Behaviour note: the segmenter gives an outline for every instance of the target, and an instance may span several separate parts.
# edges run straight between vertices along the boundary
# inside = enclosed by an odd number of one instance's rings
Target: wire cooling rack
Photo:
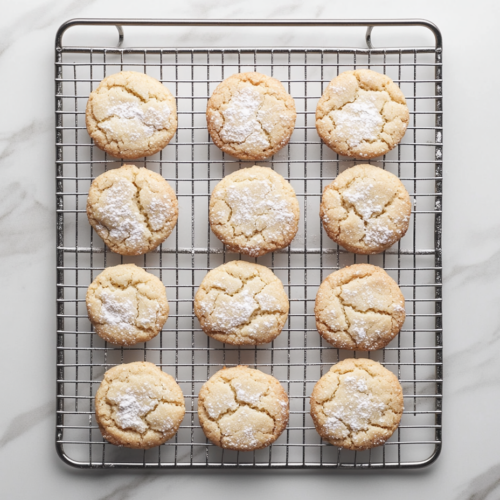
[[[73,20],[62,25],[57,34],[55,68],[57,247],[57,452],[66,463],[83,468],[212,468],[399,468],[424,466],[436,460],[441,446],[442,363],[441,266],[442,134],[442,47],[439,29],[425,21],[179,21]],[[338,156],[321,142],[315,129],[315,106],[327,84],[338,72],[366,67],[389,75],[404,91],[410,111],[410,124],[401,144],[385,156],[370,162],[397,174],[409,191],[414,207],[407,236],[383,254],[359,257],[341,249],[324,234],[319,217],[319,205],[323,188],[354,162]],[[175,231],[156,251],[140,257],[122,257],[109,251],[88,223],[85,211],[87,195],[92,180],[101,173],[122,163],[95,147],[86,131],[84,115],[88,96],[105,76],[123,70],[142,71],[160,80],[177,98],[179,127],[173,141],[159,154],[132,163],[157,171],[175,188],[179,201],[179,219]],[[223,176],[253,163],[237,161],[221,152],[209,139],[205,118],[206,101],[222,79],[242,71],[257,71],[279,78],[297,105],[297,124],[289,145],[267,161],[256,162],[274,169],[291,182],[301,205],[300,230],[289,248],[255,259],[228,252],[210,231],[207,215],[210,193]],[[376,359],[398,376],[404,391],[405,410],[399,428],[385,445],[361,453],[344,450],[321,441],[309,416],[309,397],[316,382],[334,363],[351,356]],[[290,315],[282,333],[272,344],[240,348],[219,343],[203,334],[193,313],[193,297],[206,272],[227,261],[244,258],[270,267],[281,279],[290,298]],[[383,267],[399,284],[406,298],[406,321],[400,334],[384,350],[368,353],[340,351],[325,343],[315,329],[314,302],[318,286],[330,272],[357,262],[368,262]],[[186,416],[176,437],[161,446],[145,452],[117,447],[104,442],[94,417],[94,396],[106,370],[115,365],[140,360],[151,361],[176,378],[186,399]],[[224,451],[207,441],[197,419],[197,395],[203,383],[221,367],[239,364],[255,367],[278,378],[289,394],[291,411],[288,427],[272,446],[253,452]],[[104,268],[130,261],[157,275],[166,286],[171,312],[162,333],[148,343],[124,348],[107,344],[94,333],[86,314],[85,297],[87,287]],[[326,48],[119,48],[123,40],[122,26],[215,26],[316,27],[365,26],[367,48],[346,49]],[[374,49],[371,44],[371,29],[378,26],[417,26],[429,28],[435,36],[435,46],[423,48]],[[118,47],[63,47],[62,36],[69,27],[115,24],[120,34]]]

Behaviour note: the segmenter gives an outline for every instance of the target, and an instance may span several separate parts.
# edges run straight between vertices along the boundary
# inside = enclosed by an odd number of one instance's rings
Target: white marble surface
[[[500,172],[496,155],[499,134],[497,84],[500,74],[497,27],[500,4],[494,0],[397,2],[393,0],[343,2],[283,0],[249,2],[205,0],[123,2],[116,0],[91,1],[21,0],[3,3],[0,19],[0,172],[0,256],[3,351],[1,362],[0,461],[0,497],[7,499],[61,498],[81,499],[198,498],[302,498],[308,496],[336,498],[500,499],[499,417],[500,360],[500,218],[498,214]],[[53,48],[55,32],[62,22],[73,17],[268,18],[426,18],[438,24],[444,36],[445,181],[444,186],[444,313],[445,369],[443,453],[435,464],[423,471],[357,473],[301,471],[236,472],[202,471],[133,472],[72,470],[60,461],[54,450],[55,396],[55,254]],[[192,33],[184,31],[172,43],[189,44]]]

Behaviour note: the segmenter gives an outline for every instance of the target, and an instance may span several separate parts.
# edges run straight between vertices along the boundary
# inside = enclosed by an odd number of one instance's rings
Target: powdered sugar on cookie
[[[184,398],[181,390],[173,378],[151,363],[145,362],[136,362],[115,366],[107,371],[96,395],[95,405],[96,409],[96,418],[104,437],[112,444],[134,448],[145,449],[160,445],[172,437],[177,431],[185,413]]]
[[[293,131],[296,115],[294,101],[278,80],[256,72],[251,72],[234,75],[226,79],[217,87],[208,103],[207,110],[207,123],[209,132],[216,145],[224,151],[241,159],[262,159],[267,158],[286,145]]]
[[[175,133],[177,126],[177,117],[175,100],[171,93],[157,80],[145,74],[131,71],[124,71],[106,77],[97,88],[90,94],[86,110],[86,120],[87,130],[97,146],[113,156],[121,158],[134,159],[155,154],[166,146]]]
[[[226,333],[233,333],[237,327],[247,323],[252,315],[258,308],[258,303],[254,300],[254,295],[248,287],[244,287],[240,292],[224,300],[220,297],[217,298],[211,313],[212,325],[214,330]],[[200,307],[207,309],[207,305],[203,304]]]
[[[381,221],[375,220],[377,221],[369,221],[366,226],[365,239],[365,243],[370,246],[385,246],[392,243],[395,239],[395,235],[394,231]]]
[[[108,392],[108,400],[116,406],[114,418],[118,426],[124,429],[132,429],[140,433],[145,432],[148,427],[142,418],[155,408],[160,403],[153,392],[147,384],[142,384],[138,386],[126,385],[122,385],[116,390]]]
[[[315,307],[316,325],[320,334],[335,347],[360,350],[375,350],[386,346],[397,334],[405,321],[404,298],[398,286],[392,278],[381,268],[367,264],[357,264],[334,272],[325,279],[318,290]]]
[[[311,396],[311,413],[316,429],[322,438],[334,445],[356,451],[369,449],[384,443],[393,433],[399,424],[403,410],[403,398],[402,389],[396,376],[377,362],[365,358],[351,359],[341,361],[332,367],[316,384]]]
[[[356,99],[353,103],[346,104],[342,109],[332,111],[330,115],[335,126],[338,139],[346,142],[350,148],[354,148],[360,145],[363,141],[370,142],[377,140],[380,133],[385,122],[381,115],[381,109],[380,104],[385,104],[390,98],[386,92],[377,93],[360,90]]]
[[[282,387],[275,378],[260,371],[243,366],[239,366],[234,368],[224,369],[218,372],[205,383],[200,392],[198,400],[198,413],[201,425],[208,438],[217,445],[225,448],[244,451],[253,450],[267,446],[277,439],[285,427],[288,419],[288,398]]]
[[[147,104],[142,103],[139,99],[134,96],[134,100],[130,101],[130,96],[126,101],[121,103],[119,98],[115,97],[109,100],[111,105],[107,111],[109,118],[98,123],[98,127],[105,132],[109,141],[124,141],[135,143],[142,141],[151,137],[157,131],[169,128],[171,110],[167,103],[154,101]]]
[[[135,294],[128,294],[128,297],[120,291],[111,291],[105,288],[100,295],[101,304],[101,313],[98,319],[99,323],[109,325],[115,326],[126,336],[133,334],[135,323],[135,319],[137,315],[137,300]]]
[[[269,141],[265,134],[261,123],[258,119],[259,109],[263,101],[263,95],[258,91],[251,87],[244,87],[233,95],[226,109],[220,112],[224,118],[224,123],[220,132],[220,136],[223,141],[229,143],[236,143],[240,144],[246,142],[260,148],[265,148],[269,147]],[[259,118],[264,118],[259,114]]]
[[[126,179],[117,179],[109,189],[105,190],[95,211],[101,228],[104,228],[103,232],[107,233],[107,237],[111,243],[123,243],[132,250],[140,249],[144,240],[148,240],[151,234],[147,226],[144,215],[140,211],[136,203],[136,199],[137,187],[130,181]]]
[[[164,286],[157,277],[132,264],[126,264],[108,268],[99,275],[89,287],[87,292],[86,301],[89,317],[97,332],[104,340],[121,345],[130,345],[149,340],[159,333],[168,316],[169,308]]]
[[[366,431],[374,423],[378,422],[381,416],[387,407],[383,402],[372,394],[368,392],[368,386],[365,379],[367,375],[362,372],[357,372],[355,376],[350,374],[341,376],[338,388],[334,397],[331,401],[323,404],[324,412],[328,418],[326,426],[332,439],[341,439],[347,436],[352,432]]]
[[[399,179],[394,175],[380,168],[370,165],[356,165],[343,172],[329,185],[324,190],[320,212],[324,227],[330,237],[348,250],[356,253],[367,254],[378,253],[388,248],[402,237],[408,229],[411,205],[408,193]]]
[[[209,335],[220,341],[238,345],[247,344],[259,344],[271,341],[280,333],[286,320],[289,308],[288,299],[278,278],[268,269],[262,266],[241,261],[234,261],[221,266],[209,272],[202,282],[195,298],[195,313],[199,320],[203,330]]]
[[[404,96],[398,86],[387,76],[370,70],[345,71],[331,81],[318,103],[316,111],[316,127],[320,136],[330,148],[339,154],[355,158],[368,159],[386,154],[400,142],[406,130],[409,120],[409,112]]]
[[[173,217],[175,210],[173,209],[173,205],[169,196],[165,194],[154,193],[150,198],[143,206],[144,212],[148,219],[149,225],[154,231],[161,230],[169,218]]]
[[[233,212],[228,222],[235,228],[235,235],[244,234],[250,241],[257,233],[262,235],[265,240],[275,240],[280,238],[284,228],[294,223],[294,215],[291,202],[280,194],[272,182],[266,179],[256,179],[243,184],[235,184],[227,188],[225,200]],[[251,242],[247,247],[252,247]]]
[[[227,176],[217,185],[211,197],[209,217],[212,229],[217,236],[232,249],[253,256],[259,256],[274,250],[288,246],[298,230],[299,206],[293,189],[285,179],[273,171],[265,167],[254,166],[248,169],[243,169]]]
[[[109,171],[97,177],[92,183],[87,204],[87,214],[90,222],[98,233],[112,250],[123,255],[140,255],[154,248],[170,234],[177,221],[178,212],[176,195],[167,182],[159,175],[144,168],[140,169],[131,165],[124,165],[118,169]]]

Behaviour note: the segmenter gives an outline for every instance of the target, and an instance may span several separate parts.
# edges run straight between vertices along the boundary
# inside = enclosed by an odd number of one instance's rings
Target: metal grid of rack
[[[303,21],[191,22],[103,20],[72,20],[61,27],[57,35],[55,68],[57,247],[57,450],[63,461],[80,468],[167,468],[171,467],[266,468],[393,468],[418,467],[434,462],[441,448],[442,364],[441,269],[442,135],[442,48],[439,30],[426,21]],[[375,256],[357,256],[343,251],[324,234],[318,214],[322,190],[344,169],[357,163],[338,156],[322,143],[315,129],[315,105],[329,81],[341,71],[366,67],[389,75],[403,89],[410,111],[410,123],[404,139],[393,151],[370,162],[398,175],[414,200],[410,227],[404,239],[387,251]],[[123,257],[109,251],[88,223],[85,211],[87,192],[94,177],[123,163],[95,148],[85,128],[85,107],[89,94],[104,76],[123,70],[141,71],[159,79],[177,98],[179,127],[176,136],[161,153],[132,163],[159,172],[175,189],[179,202],[179,219],[175,231],[156,251],[140,257]],[[301,205],[301,228],[289,248],[255,259],[228,252],[211,232],[208,223],[208,206],[211,190],[221,178],[239,168],[253,165],[223,154],[210,140],[204,119],[207,100],[220,81],[233,73],[255,70],[278,78],[296,101],[297,124],[288,146],[267,161],[256,162],[274,169],[292,183]],[[309,396],[317,380],[338,360],[364,355],[378,361],[398,375],[404,391],[405,408],[400,427],[385,445],[362,453],[339,449],[320,440],[309,414]],[[222,263],[241,258],[269,266],[281,280],[290,298],[290,316],[280,336],[269,345],[236,348],[206,337],[193,314],[193,297],[205,273]],[[211,48],[181,49],[163,48],[63,47],[62,36],[71,25],[99,25],[183,26],[251,25],[258,26],[366,26],[368,49],[298,48]],[[357,261],[382,266],[399,284],[405,296],[407,319],[399,335],[384,350],[368,353],[340,351],[325,343],[315,329],[314,302],[318,286],[329,273]],[[140,360],[152,361],[177,379],[186,399],[186,416],[176,437],[159,447],[145,451],[118,448],[104,441],[95,420],[93,399],[105,371],[116,364]],[[252,452],[223,451],[206,440],[197,420],[197,395],[203,383],[221,367],[245,364],[276,376],[290,395],[290,423],[280,438],[268,448]],[[166,286],[171,312],[162,332],[149,343],[123,348],[106,343],[94,333],[86,314],[85,295],[88,285],[106,267],[130,261],[157,275]],[[433,48],[373,49],[370,40],[371,27],[417,25],[432,29],[437,43]]]

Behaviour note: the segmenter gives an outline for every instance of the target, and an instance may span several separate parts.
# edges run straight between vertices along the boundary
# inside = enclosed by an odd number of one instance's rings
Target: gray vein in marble
[[[111,492],[99,498],[98,500],[125,500],[130,498],[137,490],[139,488],[144,485],[152,482],[160,477],[156,475],[149,474],[147,475],[142,475],[116,488]]]
[[[467,488],[459,498],[461,500],[492,500],[500,498],[500,464],[496,464],[488,469],[487,471],[477,476],[471,480]],[[492,496],[491,493],[497,493]]]
[[[266,13],[266,19],[272,20],[273,18],[278,19],[282,19],[284,16],[288,19],[292,17],[291,14],[295,12],[303,5],[300,1],[295,3],[289,3],[286,8],[286,16],[283,15],[283,6],[281,5],[276,6],[275,8]],[[253,6],[252,9],[253,11]]]
[[[444,277],[445,283],[446,281],[460,277],[464,284],[474,280],[495,279],[498,277],[500,269],[500,249],[494,252],[494,253],[484,260],[470,265],[457,265],[453,267],[445,273]],[[498,234],[495,235],[495,240],[498,241]]]
[[[314,16],[312,16],[313,18],[320,19],[323,17],[323,14],[325,10],[325,4],[323,4],[316,7],[316,11]]]
[[[500,373],[498,370],[498,356],[500,352],[500,326],[492,333],[487,335],[485,340],[481,340],[475,339],[474,343],[461,350],[445,357],[446,370],[453,371],[453,384],[458,386],[457,392],[459,393],[477,389],[479,385],[482,387],[500,385]],[[457,384],[460,379],[461,383]],[[467,366],[467,370],[463,369]]]
[[[42,247],[52,243],[51,229],[53,214],[37,200],[27,187],[18,182],[14,182],[3,186],[0,192],[0,233],[2,237],[0,241],[0,256],[8,256],[14,254],[24,254],[37,252]]]
[[[255,5],[251,3],[226,2],[228,0],[220,0],[216,1],[212,0],[211,2],[201,1],[195,2],[194,8],[197,12],[198,19],[208,19],[212,18],[219,19],[261,19],[262,17],[255,10]],[[302,2],[288,2],[286,9],[286,16],[283,15],[283,6],[279,5],[266,12],[265,19],[282,19],[283,17],[290,18],[290,15],[302,6]],[[251,15],[244,15],[247,13]]]
[[[255,10],[253,4],[245,4],[228,2],[225,0],[213,0],[209,3],[202,1],[194,2],[193,8],[197,13],[197,18],[202,19],[259,19],[262,17],[255,14]],[[195,45],[210,45],[215,46],[216,42],[227,37],[230,32],[229,30],[234,30],[234,37],[236,38],[240,35],[244,40],[245,34],[240,32],[241,28],[230,27],[222,29],[206,28],[207,31],[202,31],[202,39],[200,39],[200,27],[185,28],[177,37],[176,41],[181,43],[189,42],[189,45],[193,45],[193,40],[199,40]],[[289,3],[286,8],[286,16],[283,16],[283,6],[278,6],[266,13],[265,19],[271,20],[274,19],[290,18],[292,13],[300,9],[304,5],[300,2]],[[294,33],[287,34],[283,33],[280,37],[278,45],[287,46],[293,41]],[[246,45],[236,41],[230,46],[235,46]],[[325,8],[322,6],[317,9],[319,16]],[[299,21],[301,16],[296,16]],[[257,46],[262,44],[256,43]],[[245,9],[248,5],[249,9]]]
[[[70,2],[61,2],[57,0],[53,0],[40,6],[32,8],[28,11],[23,13],[22,19],[17,19],[15,22],[11,21],[8,27],[2,26],[2,36],[0,40],[0,56],[15,42],[25,33],[40,30],[47,28],[52,28],[57,19],[68,19],[98,0],[74,0]]]
[[[0,134],[0,144],[4,144],[3,148],[0,151],[0,164],[6,159],[16,152],[23,143],[32,143],[34,134],[46,133],[51,132],[53,125],[52,121],[46,120],[42,122],[35,121],[17,131],[7,134]],[[6,166],[10,166],[10,164]]]
[[[55,409],[54,402],[50,401],[42,405],[15,416],[5,431],[0,439],[0,449],[7,445],[9,443],[28,431],[52,415]]]

